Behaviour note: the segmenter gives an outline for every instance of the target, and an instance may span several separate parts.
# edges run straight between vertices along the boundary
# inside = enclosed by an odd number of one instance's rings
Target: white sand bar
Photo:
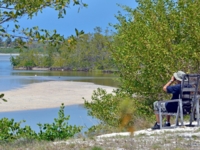
[[[8,102],[4,102],[2,101],[0,105],[0,112],[23,110],[37,109],[48,108],[60,107],[63,102],[65,105],[82,104],[84,103],[83,96],[86,100],[91,101],[92,92],[98,88],[106,89],[105,90],[109,93],[111,93],[115,88],[113,87],[98,85],[92,83],[84,82],[59,81],[50,81],[48,82],[36,83],[25,86],[25,87],[2,92],[3,93],[5,94],[4,98],[9,101]]]

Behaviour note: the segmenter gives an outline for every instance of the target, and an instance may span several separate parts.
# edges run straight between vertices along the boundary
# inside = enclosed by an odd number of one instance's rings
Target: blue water
[[[17,70],[13,70],[10,61],[10,55],[0,55],[0,93],[3,93],[3,91],[10,90],[14,88],[19,88],[28,84],[40,82],[52,81],[53,80],[73,81],[92,82],[97,84],[115,86],[115,82],[113,80],[113,75],[98,74],[94,76],[90,73],[76,72],[64,72],[42,71],[31,71]],[[27,125],[31,126],[31,128],[37,132],[39,131],[39,127],[38,127],[37,123],[51,123],[55,120],[53,119],[58,117],[58,112],[59,108],[53,108],[49,109],[45,109],[31,110],[22,111],[4,112],[0,112],[0,118],[6,117],[10,119],[13,118],[17,122],[23,120],[27,121],[21,125]],[[91,117],[87,115],[87,110],[81,105],[74,105],[70,106],[65,106],[65,114],[70,116],[69,124],[71,125],[84,126],[83,132],[93,125],[98,124],[98,120]]]
[[[24,120],[27,122],[21,124],[23,128],[25,125],[29,125],[34,131],[39,132],[39,126],[36,124],[41,123],[41,124],[48,123],[52,123],[54,122],[54,118],[58,118],[58,114],[59,108],[49,108],[51,109],[46,109],[30,110],[22,111],[4,112],[0,113],[0,118],[5,118],[3,117],[10,118],[8,119],[14,118],[15,122],[18,122]],[[98,120],[95,119],[87,115],[87,110],[81,105],[71,105],[73,106],[69,106],[65,107],[65,116],[70,115],[70,117],[69,122],[68,120],[69,125],[73,125],[82,126],[83,128],[82,132],[89,130],[87,129],[93,125],[94,125],[98,124]]]

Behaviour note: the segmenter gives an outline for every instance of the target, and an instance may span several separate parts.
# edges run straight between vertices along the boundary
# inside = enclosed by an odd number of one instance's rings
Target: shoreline
[[[0,53],[0,56],[7,55],[5,56],[11,55],[12,56],[13,55],[18,56],[20,54],[18,53]]]
[[[0,108],[0,112],[9,112],[16,111],[33,110],[40,109],[55,108],[59,108],[63,102],[65,106],[75,105],[79,105],[84,104],[84,100],[82,98],[84,97],[87,101],[91,101],[92,92],[98,88],[106,89],[107,93],[112,93],[113,89],[117,89],[114,87],[99,85],[93,83],[87,82],[82,82],[62,81],[47,81],[49,82],[36,83],[30,84],[23,87],[6,91],[0,92],[5,94],[4,97],[8,102],[5,102],[1,101]]]

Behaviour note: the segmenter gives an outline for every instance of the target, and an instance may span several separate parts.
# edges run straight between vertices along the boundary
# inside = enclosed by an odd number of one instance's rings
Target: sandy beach
[[[83,96],[86,100],[91,101],[92,92],[98,88],[102,88],[104,89],[109,93],[111,93],[115,88],[113,87],[98,85],[92,83],[84,82],[59,81],[50,81],[48,82],[36,83],[25,86],[21,88],[15,89],[8,91],[4,91],[5,96],[3,97],[9,102],[5,102],[1,101],[0,106],[0,112],[14,111],[21,110],[29,110],[34,109],[51,108],[60,107],[61,103],[63,103],[66,105],[82,104],[84,103]]]

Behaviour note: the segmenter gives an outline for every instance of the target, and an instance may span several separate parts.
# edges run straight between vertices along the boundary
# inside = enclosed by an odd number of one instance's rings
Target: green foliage
[[[134,101],[129,98],[124,98],[123,101],[122,100],[119,104],[119,108],[120,124],[121,128],[123,128],[127,126],[133,126],[134,120],[132,117],[134,117],[136,111],[136,107],[134,107]]]
[[[138,0],[138,7],[134,10],[128,7],[123,7],[127,12],[129,17],[124,16],[121,14],[118,15],[119,24],[115,25],[117,32],[114,38],[114,42],[112,50],[112,54],[119,71],[122,83],[122,88],[131,94],[136,94],[138,100],[146,100],[146,106],[152,106],[152,101],[164,99],[167,95],[164,95],[162,90],[163,84],[171,78],[172,74],[178,70],[182,70],[187,73],[199,73],[199,67],[200,61],[199,52],[200,42],[199,44],[200,34],[200,26],[199,22],[200,18],[199,12],[200,8],[200,1],[196,0],[192,1],[188,0],[181,0],[177,1],[171,0],[160,0],[156,1],[146,0]]]
[[[107,94],[106,90],[98,88],[98,89],[93,92],[92,98],[92,102],[88,102],[88,101],[84,99],[85,101],[85,106],[88,110],[88,115],[92,116],[98,119],[103,123],[107,124],[111,126],[118,126],[118,122],[119,122],[117,114],[118,111],[117,108],[119,101],[119,100],[114,98],[116,97],[111,94]]]
[[[41,125],[43,124],[38,124],[38,125],[40,128],[40,132],[38,134],[39,139],[42,140],[46,140],[51,141],[58,140],[69,139],[69,138],[74,136],[75,134],[80,132],[82,128],[83,127],[71,126],[73,125],[68,125],[69,116],[65,116],[64,111],[64,104],[62,103],[58,114],[58,118],[55,118],[53,123],[51,124],[45,123],[47,124]]]
[[[37,54],[39,53],[32,51],[34,50],[26,51],[28,50],[24,51],[22,54],[21,52],[19,56],[11,57],[11,62],[13,66],[21,66],[26,68],[30,68],[35,67],[38,63],[39,65],[41,60],[39,59],[41,58],[40,54]]]
[[[13,56],[10,57],[10,61],[13,67],[14,66],[18,66],[20,63],[18,58],[14,58]]]
[[[26,126],[22,128],[21,125],[21,123],[25,122],[24,120],[19,122],[15,122],[14,119],[9,120],[8,118],[2,118],[0,121],[0,140],[3,141],[8,141],[15,140],[20,138],[24,138],[28,139],[32,138],[33,139],[37,137],[35,132],[29,127],[31,126]]]
[[[53,66],[56,67],[61,66],[59,67],[64,67],[73,70],[109,70],[114,68],[114,64],[111,57],[110,58],[111,54],[109,47],[109,45],[112,40],[112,36],[109,35],[107,29],[106,32],[105,30],[106,34],[102,34],[101,29],[100,27],[96,27],[94,33],[83,34],[80,36],[75,38],[69,37],[66,41],[66,43],[59,48],[58,49],[56,55],[54,55],[54,62]]]
[[[0,99],[4,101],[5,102],[7,102],[7,100],[3,98],[4,96],[4,94],[0,94]]]
[[[95,33],[91,34],[87,34],[77,33],[79,34],[83,34],[76,37],[70,37],[65,39],[65,43],[58,46],[51,46],[43,44],[37,43],[33,43],[29,46],[31,50],[23,50],[17,58],[12,58],[12,63],[14,67],[31,67],[35,66],[40,67],[48,67],[65,68],[69,70],[87,70],[85,71],[92,70],[115,70],[115,65],[111,56],[110,47],[109,47],[112,40],[112,36],[110,35],[108,30],[105,31],[105,36],[101,31],[101,27],[95,27]],[[38,54],[37,49],[42,47],[43,51]]]
[[[114,90],[113,93],[107,93],[106,90],[98,88],[98,89],[94,91],[92,96],[92,100],[93,101],[89,102],[85,99],[85,106],[88,110],[88,115],[92,116],[100,120],[101,121],[100,125],[94,126],[89,129],[90,134],[100,129],[103,133],[104,131],[101,130],[106,130],[110,127],[103,129],[105,128],[101,125],[109,126],[112,128],[121,128],[121,130],[129,130],[129,127],[133,127],[135,118],[147,118],[152,115],[152,110],[144,104],[144,101],[138,101],[130,95],[123,91],[118,89],[119,90]]]
[[[64,111],[64,104],[62,104],[58,113],[58,118],[55,118],[53,123],[51,124],[45,123],[47,124],[38,124],[38,125],[40,128],[40,132],[38,133],[32,130],[30,126],[21,127],[21,123],[25,122],[24,120],[19,122],[15,122],[14,119],[9,120],[8,118],[2,118],[0,121],[0,140],[3,141],[9,141],[18,140],[23,139],[21,140],[33,139],[40,140],[53,141],[57,139],[59,140],[68,139],[81,131],[82,127],[68,125],[69,116],[66,116],[65,118]]]
[[[53,9],[58,12],[58,18],[63,18],[66,13],[66,8],[68,8],[71,4],[76,5],[82,7],[87,7],[87,4],[83,3],[81,2],[83,1],[76,0],[72,1],[68,0],[48,0],[44,1],[38,0],[31,0],[27,1],[23,0],[15,0],[11,1],[9,0],[5,0],[1,2],[0,10],[1,8],[0,15],[0,36],[5,37],[9,39],[12,37],[19,37],[24,39],[31,43],[34,41],[49,42],[54,46],[59,45],[59,44],[64,42],[64,36],[63,36],[59,34],[54,29],[53,33],[51,33],[45,29],[41,29],[37,26],[35,26],[31,28],[21,28],[19,24],[19,20],[22,16],[26,16],[28,18],[26,19],[31,19],[36,16],[37,16],[38,12],[42,13],[43,9],[48,8],[49,8]],[[8,26],[6,27],[5,28],[4,24],[9,22],[13,22],[14,24],[14,28],[9,30],[13,32],[8,32]],[[20,48],[25,48],[26,46],[26,42],[22,41],[18,41],[19,47]],[[83,33],[76,30],[76,31],[77,36],[78,35]],[[9,45],[10,40],[6,42],[6,46],[10,46]],[[20,34],[15,34],[18,33]]]
[[[0,53],[19,53],[19,49],[11,48],[4,48],[0,47]]]

